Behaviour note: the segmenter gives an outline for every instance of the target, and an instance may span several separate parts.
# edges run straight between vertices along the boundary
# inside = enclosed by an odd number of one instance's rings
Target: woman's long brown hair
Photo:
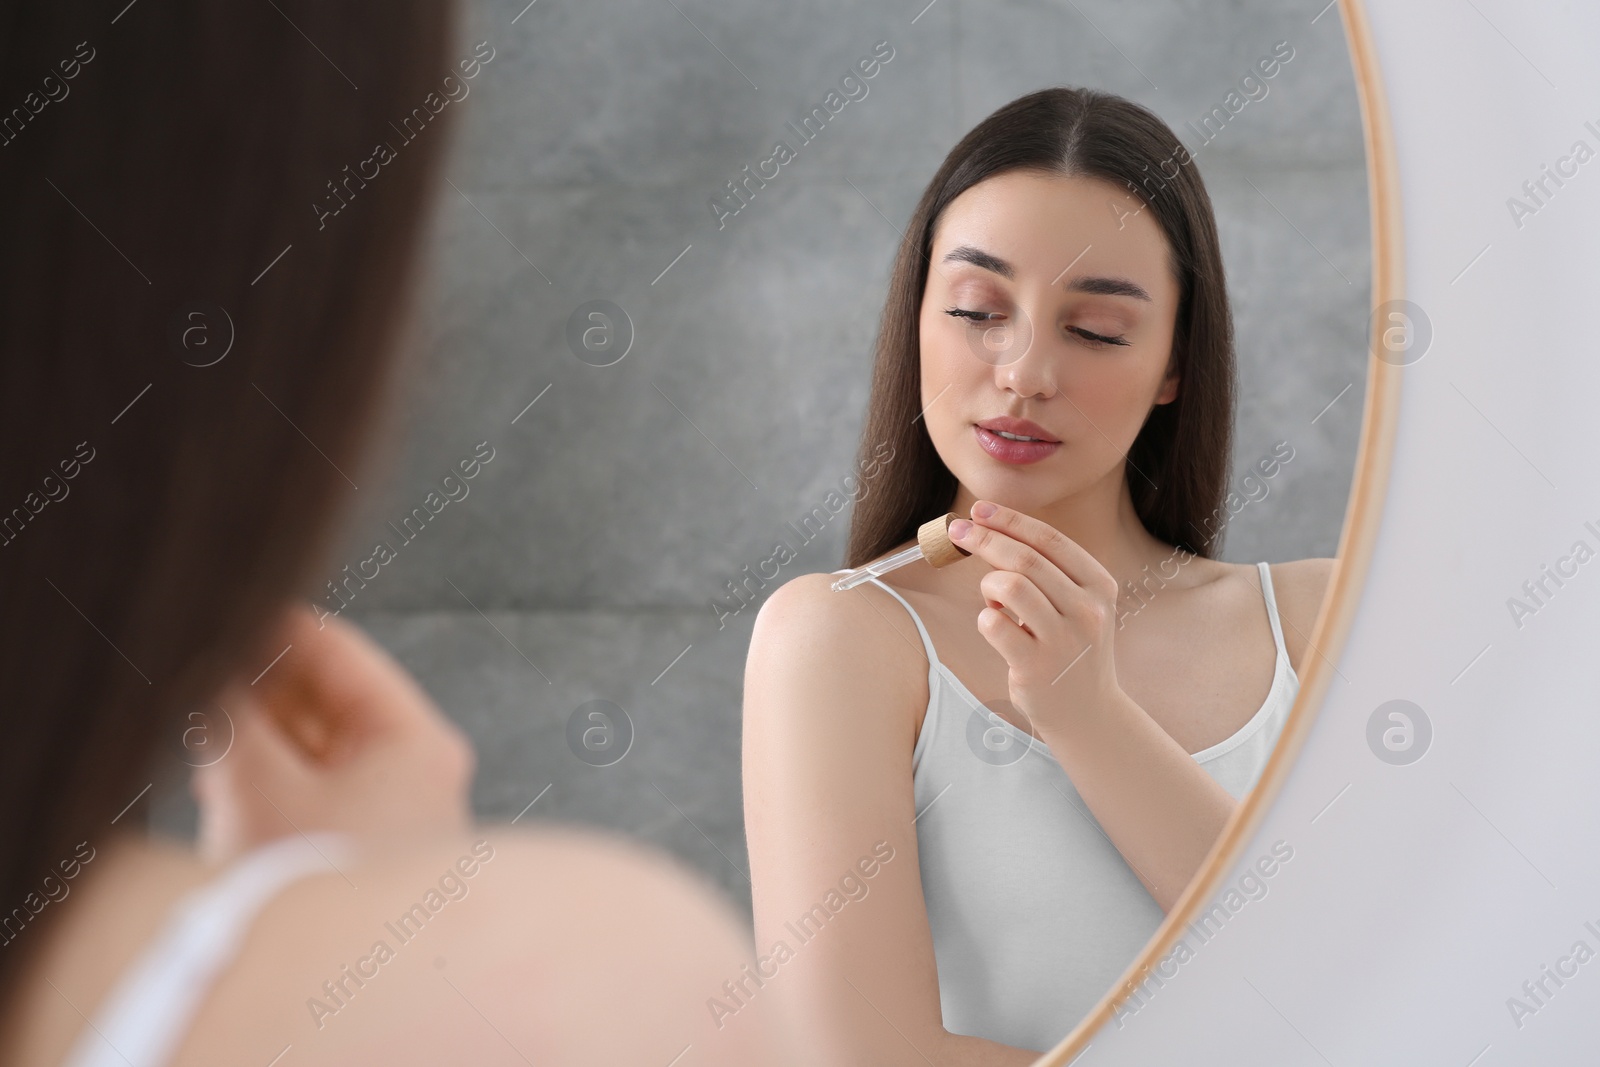
[[[1212,559],[1220,546],[1220,529],[1211,521],[1223,504],[1231,452],[1235,394],[1235,362],[1231,316],[1212,206],[1196,167],[1168,126],[1148,109],[1117,96],[1094,90],[1056,87],[1028,94],[998,109],[967,134],[949,153],[921,196],[899,247],[880,324],[867,416],[860,442],[858,469],[881,468],[872,492],[859,499],[853,511],[844,566],[857,568],[914,538],[918,525],[951,509],[958,483],[935,451],[921,415],[919,321],[935,228],[945,208],[966,189],[992,176],[1019,169],[1098,178],[1126,188],[1147,204],[1164,231],[1180,293],[1171,352],[1181,377],[1177,399],[1155,407],[1129,450],[1125,471],[1134,507],[1149,533],[1174,546]],[[894,450],[888,462],[873,458],[886,444]]]
[[[391,126],[424,109],[459,59],[452,5],[436,0],[277,0],[239,4],[178,0],[63,3],[0,2],[0,601],[7,621],[0,651],[0,992],[10,992],[50,924],[75,906],[71,896],[34,908],[65,864],[140,822],[138,813],[111,824],[146,785],[158,752],[176,744],[190,710],[206,708],[228,679],[262,670],[279,650],[263,647],[288,601],[313,589],[342,510],[355,499],[371,435],[390,426],[385,414],[401,320],[451,115],[413,120],[414,140]],[[369,162],[381,141],[393,155],[375,171]]]

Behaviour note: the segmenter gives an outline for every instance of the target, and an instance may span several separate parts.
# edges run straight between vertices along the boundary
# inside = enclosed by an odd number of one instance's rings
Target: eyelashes
[[[1068,327],[1069,330],[1082,338],[1092,347],[1098,348],[1113,345],[1125,346],[1131,344],[1123,337],[1111,337],[1097,334],[1079,327]],[[987,322],[995,313],[991,313],[952,307],[944,310],[953,317],[965,319],[976,325]]]

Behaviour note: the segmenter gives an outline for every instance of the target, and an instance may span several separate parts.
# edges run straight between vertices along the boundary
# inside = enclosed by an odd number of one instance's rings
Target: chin
[[[1005,506],[1028,512],[1066,495],[1066,490],[1058,481],[1034,467],[1021,467],[1012,469],[971,471],[965,476],[956,472],[957,482],[977,498],[992,500]]]

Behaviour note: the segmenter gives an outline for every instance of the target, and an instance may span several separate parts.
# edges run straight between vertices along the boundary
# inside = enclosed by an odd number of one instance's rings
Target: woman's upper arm
[[[944,1038],[936,973],[918,866],[912,774],[916,700],[926,701],[925,659],[904,610],[882,591],[867,586],[843,595],[832,591],[827,574],[811,574],[789,581],[765,602],[755,624],[744,677],[743,786],[759,971],[765,983],[757,995],[780,997],[820,1062],[919,1063],[933,1059]]]

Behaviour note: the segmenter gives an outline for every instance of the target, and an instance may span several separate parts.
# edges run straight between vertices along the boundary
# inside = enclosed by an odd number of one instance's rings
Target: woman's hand
[[[1109,572],[1080,545],[1044,521],[981,499],[973,506],[973,519],[964,536],[956,536],[963,519],[951,523],[952,540],[994,567],[979,583],[988,605],[976,618],[979,632],[1009,663],[1009,701],[1027,716],[1037,735],[1081,708],[1105,707],[1123,694],[1116,678],[1113,650],[1118,586]]]
[[[223,859],[280,836],[315,830],[336,830],[359,835],[425,835],[465,830],[471,818],[468,791],[476,759],[469,741],[393,658],[354,625],[329,615],[320,624],[309,606],[289,607],[271,648],[289,650],[252,684],[235,681],[218,698],[234,726],[233,744],[222,759],[194,771],[192,787],[200,806],[200,849],[211,858]]]

